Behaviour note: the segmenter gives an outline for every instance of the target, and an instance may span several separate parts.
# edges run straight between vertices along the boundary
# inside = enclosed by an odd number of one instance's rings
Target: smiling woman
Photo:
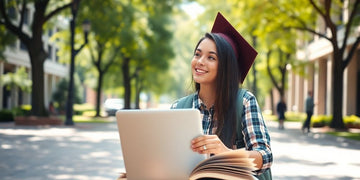
[[[238,152],[245,149],[256,166],[255,176],[260,179],[271,179],[271,173],[270,169],[272,162],[272,154],[270,144],[270,137],[255,96],[250,92],[239,88],[243,82],[256,57],[257,53],[222,15],[218,13],[213,26],[211,33],[207,33],[199,41],[195,48],[193,57],[191,63],[192,75],[196,92],[179,100],[172,104],[171,108],[194,108],[199,110],[202,115],[203,135],[195,138],[190,142],[190,146],[194,152],[201,154],[206,154],[212,156],[219,156],[224,153],[233,151]]]

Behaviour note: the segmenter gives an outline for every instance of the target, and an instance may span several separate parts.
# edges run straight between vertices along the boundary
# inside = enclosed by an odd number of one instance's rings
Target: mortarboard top
[[[257,55],[256,51],[240,34],[224,17],[219,11],[215,20],[211,33],[215,33],[218,34],[226,40],[232,47],[235,53],[235,55],[238,61],[239,69],[241,77],[240,81],[242,84],[244,80]]]

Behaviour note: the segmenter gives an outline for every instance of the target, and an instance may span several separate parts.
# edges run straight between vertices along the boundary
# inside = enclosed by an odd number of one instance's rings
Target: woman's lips
[[[208,72],[202,69],[196,68],[195,67],[195,72],[197,73],[204,74],[202,73],[206,73]]]

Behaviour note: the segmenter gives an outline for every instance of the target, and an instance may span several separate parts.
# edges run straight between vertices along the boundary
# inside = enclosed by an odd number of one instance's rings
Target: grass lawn
[[[355,140],[360,141],[360,133],[350,132],[327,132],[327,134],[334,135],[334,136],[347,138]]]
[[[334,136],[347,138],[360,141],[360,133],[358,132],[339,132],[333,131],[335,132],[326,132],[326,133]],[[286,121],[289,122],[302,122],[306,118],[306,114],[304,113],[299,113],[287,112],[286,115]],[[276,115],[272,115],[268,113],[263,113],[264,120],[265,119],[271,121],[278,121],[278,119]],[[315,119],[314,120],[315,122]]]
[[[86,116],[78,115],[74,115],[73,118],[74,123],[107,123],[112,122],[113,118],[109,117],[100,117]],[[63,115],[64,116],[59,116],[64,122],[65,120],[65,116]]]
[[[92,117],[86,116],[74,115],[73,117],[73,121],[76,123],[106,123],[111,122],[112,119],[108,117]]]

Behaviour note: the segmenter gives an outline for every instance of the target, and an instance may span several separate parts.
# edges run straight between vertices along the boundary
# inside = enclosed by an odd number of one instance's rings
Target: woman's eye
[[[216,58],[212,56],[209,56],[209,59],[212,60],[216,60]]]
[[[195,53],[194,55],[195,57],[199,57],[200,55],[200,53]]]

